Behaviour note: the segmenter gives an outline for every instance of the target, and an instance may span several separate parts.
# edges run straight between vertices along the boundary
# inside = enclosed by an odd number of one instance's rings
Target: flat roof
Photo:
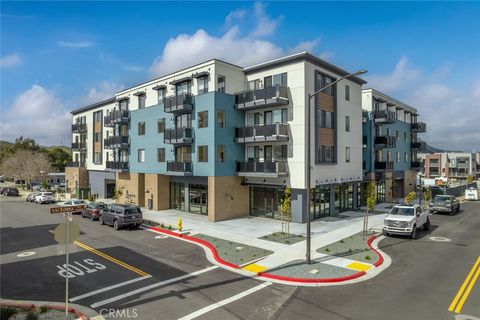
[[[366,92],[365,93],[370,91],[374,95],[380,96],[386,100],[391,100],[394,104],[404,108],[405,109],[410,112],[416,114],[418,114],[418,110],[415,108],[390,96],[373,88],[365,88],[367,89],[362,89],[362,93]]]
[[[75,109],[69,112],[73,115],[74,115],[85,112],[86,111],[100,107],[104,105],[112,103],[116,101],[115,98],[116,97],[113,97],[106,100],[101,101],[87,106]]]

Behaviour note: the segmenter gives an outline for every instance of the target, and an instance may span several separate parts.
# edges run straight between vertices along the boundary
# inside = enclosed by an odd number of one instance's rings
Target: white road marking
[[[36,254],[37,253],[32,251],[30,252],[25,252],[18,254],[17,253],[17,257],[26,257],[31,256]]]
[[[265,282],[261,284],[248,290],[242,292],[236,295],[205,307],[201,309],[187,315],[183,317],[178,319],[179,320],[189,320],[194,319],[202,315],[220,307],[240,299],[255,292],[264,288],[272,284],[271,282]]]
[[[160,282],[141,288],[107,299],[97,302],[91,305],[92,308],[94,308],[105,305],[118,300],[146,291],[172,283],[180,281],[218,268],[218,266],[212,266],[188,274]]]
[[[74,297],[70,299],[70,302],[72,302],[91,296],[107,291],[123,286],[136,282],[147,279],[153,277],[150,275],[146,275],[148,276],[144,276],[123,282],[107,287],[90,292]]]
[[[452,241],[448,238],[442,237],[429,237],[430,240],[442,242],[447,242]]]

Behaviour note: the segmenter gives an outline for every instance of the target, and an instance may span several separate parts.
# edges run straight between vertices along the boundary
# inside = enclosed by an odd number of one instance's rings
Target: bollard
[[[182,220],[179,216],[178,221],[177,228],[181,233],[182,229]]]

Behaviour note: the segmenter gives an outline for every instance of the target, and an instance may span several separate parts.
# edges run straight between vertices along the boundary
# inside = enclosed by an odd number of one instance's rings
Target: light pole
[[[344,76],[336,80],[311,94],[308,94],[307,121],[306,130],[307,130],[306,135],[307,157],[306,161],[307,173],[306,177],[307,189],[307,194],[306,198],[307,204],[307,226],[306,249],[306,260],[307,264],[311,264],[311,223],[310,200],[310,191],[311,169],[311,104],[312,98],[316,97],[321,92],[343,80],[353,76],[355,76],[366,73],[368,70],[359,70],[355,72]]]

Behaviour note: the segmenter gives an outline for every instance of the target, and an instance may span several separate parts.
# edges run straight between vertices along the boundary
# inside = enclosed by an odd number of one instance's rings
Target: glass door
[[[272,146],[264,146],[264,161],[267,162],[271,162],[273,159],[273,151]]]
[[[184,198],[185,191],[185,187],[183,183],[174,182],[170,182],[170,209],[181,210],[181,211],[185,210],[185,204],[184,206],[185,196]]]
[[[190,187],[190,200],[189,198],[190,204],[190,212],[204,215],[208,215],[208,190],[206,185],[190,184],[189,189]]]

